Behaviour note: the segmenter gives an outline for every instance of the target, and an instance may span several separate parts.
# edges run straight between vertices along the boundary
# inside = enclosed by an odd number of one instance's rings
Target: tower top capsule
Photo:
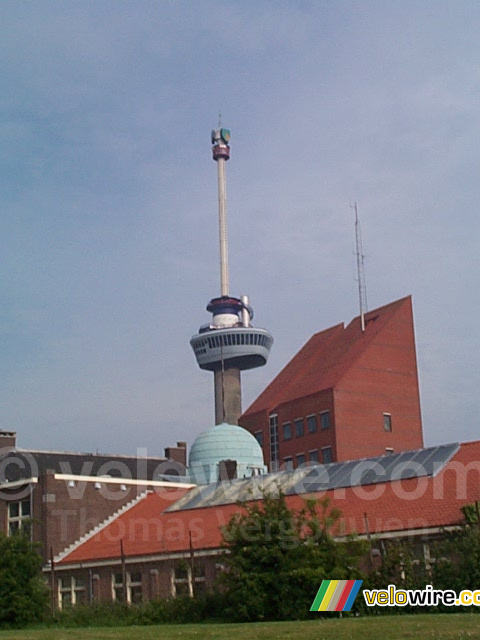
[[[213,159],[216,161],[220,159],[228,160],[230,156],[229,139],[230,141],[230,130],[225,128],[221,128],[216,130],[212,130],[211,134],[212,150]]]

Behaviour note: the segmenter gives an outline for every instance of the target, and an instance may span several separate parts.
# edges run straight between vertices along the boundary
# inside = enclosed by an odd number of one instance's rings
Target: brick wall
[[[334,394],[338,461],[384,454],[386,448],[392,448],[396,451],[417,449],[423,447],[423,440],[413,324],[410,305],[404,305],[374,341],[352,365],[350,369],[336,387]],[[392,432],[384,431],[383,413],[391,414]]]

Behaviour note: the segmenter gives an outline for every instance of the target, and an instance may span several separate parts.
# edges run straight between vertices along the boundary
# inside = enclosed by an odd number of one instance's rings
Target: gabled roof
[[[312,492],[287,496],[286,501],[290,507],[298,510],[305,506],[305,499],[328,496],[331,505],[343,512],[334,534],[345,535],[350,533],[365,534],[384,534],[456,526],[465,521],[461,508],[480,499],[480,441],[452,446],[456,453],[429,475],[372,484],[336,488],[323,492]],[[120,541],[122,541],[125,556],[130,559],[178,552],[189,553],[190,537],[195,550],[218,549],[222,544],[221,529],[241,507],[236,504],[228,504],[173,511],[166,510],[187,493],[180,489],[173,492],[151,493],[87,540],[76,547],[58,563],[58,567],[81,563],[115,560],[120,559]]]
[[[273,411],[278,405],[325,390],[334,388],[352,365],[384,329],[395,315],[407,306],[411,314],[411,296],[404,298],[369,312],[365,315],[366,327],[362,333],[360,317],[354,318],[346,328],[342,323],[313,335],[310,339],[242,415],[246,416],[262,411]]]

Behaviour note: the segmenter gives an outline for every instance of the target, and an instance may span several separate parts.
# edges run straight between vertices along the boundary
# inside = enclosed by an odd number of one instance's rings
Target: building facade
[[[26,450],[16,447],[16,436],[14,432],[0,431],[0,530],[10,535],[21,529],[28,528],[33,541],[38,542],[45,562],[56,556],[110,518],[115,517],[144,496],[152,487],[175,486],[185,486],[186,443],[180,441],[177,446],[166,449],[166,457],[160,458],[139,456],[135,457],[101,454]]]
[[[423,446],[423,440],[414,329],[411,297],[407,297],[367,313],[363,332],[360,318],[356,318],[347,326],[340,324],[314,335],[267,387],[240,418],[239,423],[256,437],[262,446],[266,462],[270,470],[295,468],[307,462],[327,463],[369,457],[386,453],[413,450]]]
[[[341,516],[331,532],[339,542],[351,534],[370,542],[370,557],[380,562],[384,547],[389,541],[407,539],[411,544],[418,562],[424,564],[427,571],[433,559],[434,543],[443,537],[446,531],[457,529],[465,523],[463,508],[479,500],[480,460],[480,441],[463,444],[457,443],[422,449],[405,454],[391,454],[359,461],[306,466],[298,469],[193,488],[153,488],[132,506],[100,526],[45,567],[45,575],[50,581],[55,606],[62,607],[85,601],[119,601],[133,603],[142,600],[200,593],[212,586],[216,577],[224,570],[222,528],[241,507],[242,500],[261,500],[263,494],[281,486],[289,507],[299,512],[305,505],[305,499],[329,497],[331,508],[340,509]]]

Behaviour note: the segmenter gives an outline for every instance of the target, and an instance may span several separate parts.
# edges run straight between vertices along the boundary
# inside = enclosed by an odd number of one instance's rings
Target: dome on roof
[[[244,428],[226,423],[213,426],[197,437],[190,450],[188,471],[191,478],[198,484],[207,484],[211,482],[216,482],[219,478],[219,465],[221,461],[232,460],[236,462],[237,478],[248,477],[266,472],[263,457],[263,452],[256,438]]]

